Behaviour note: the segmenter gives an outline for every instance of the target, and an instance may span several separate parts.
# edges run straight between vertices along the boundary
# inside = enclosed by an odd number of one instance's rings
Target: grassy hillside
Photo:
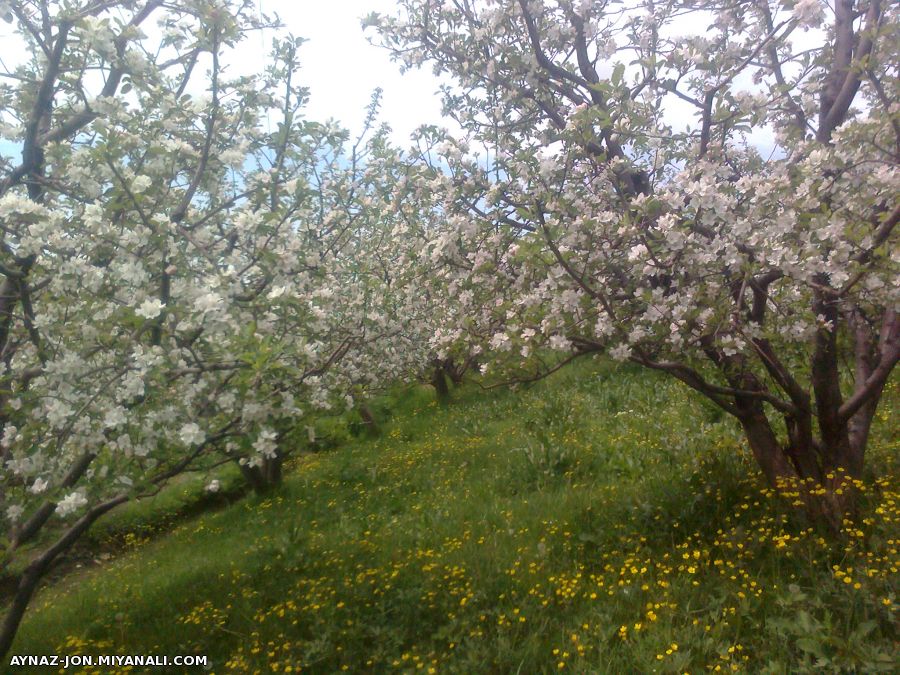
[[[899,484],[896,477],[897,435],[891,435],[890,402],[883,407],[873,441],[872,463],[885,478],[865,485],[863,512],[836,545],[805,525],[790,503],[763,490],[732,422],[672,381],[630,368],[583,362],[528,390],[483,392],[470,387],[439,407],[424,388],[400,400],[380,439],[359,440],[298,460],[280,491],[268,498],[249,497],[187,521],[156,537],[131,536],[126,551],[98,568],[67,577],[40,593],[12,652],[208,654],[216,673],[331,672],[516,673],[567,672],[884,672],[896,670]],[[135,524],[155,517],[152,503],[128,514]],[[888,399],[898,399],[895,382]]]

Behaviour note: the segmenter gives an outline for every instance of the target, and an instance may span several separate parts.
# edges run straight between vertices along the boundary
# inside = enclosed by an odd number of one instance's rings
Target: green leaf
[[[823,650],[823,646],[817,639],[809,637],[805,637],[797,640],[797,646],[804,651],[817,657],[822,659],[826,658]]]

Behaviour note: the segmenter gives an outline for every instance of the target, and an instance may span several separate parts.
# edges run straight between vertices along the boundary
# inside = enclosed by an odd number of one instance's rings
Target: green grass
[[[448,672],[452,673],[631,672],[895,672],[899,487],[895,479],[897,437],[891,434],[889,401],[883,406],[873,440],[871,466],[887,477],[864,485],[862,515],[837,543],[824,538],[788,503],[763,489],[733,423],[670,380],[634,369],[584,361],[529,389],[485,392],[469,386],[442,407],[422,388],[391,402],[394,416],[379,438],[347,438],[335,449],[298,458],[280,491],[265,499],[252,496],[183,522],[158,537],[132,537],[125,552],[104,566],[48,586],[36,599],[11,653],[206,654],[214,672]],[[141,527],[178,506],[140,505],[117,521]],[[888,400],[898,399],[894,382]]]

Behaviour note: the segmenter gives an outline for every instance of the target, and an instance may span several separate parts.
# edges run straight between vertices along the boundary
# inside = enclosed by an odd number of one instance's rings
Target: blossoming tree
[[[339,405],[362,383],[401,372],[407,349],[386,348],[402,331],[405,316],[393,309],[381,273],[373,273],[389,244],[371,245],[386,207],[378,166],[400,166],[382,131],[370,131],[354,143],[337,127],[304,121],[300,113],[307,95],[298,82],[297,40],[277,38],[265,73],[236,74],[231,49],[255,29],[276,24],[258,16],[252,2],[198,1],[84,2],[9,2],[5,7],[26,48],[23,61],[10,67],[0,88],[3,147],[18,150],[2,160],[0,180],[0,424],[3,428],[0,505],[7,523],[2,571],[15,577],[15,591],[0,630],[0,654],[7,651],[30,599],[44,574],[98,518],[125,501],[153,493],[179,472],[234,460],[258,491],[278,483],[288,447],[282,435],[312,411]],[[393,359],[368,357],[382,342]]]
[[[764,0],[618,2],[614,0],[403,0],[399,16],[366,19],[405,69],[427,63],[454,83],[445,87],[445,109],[466,132],[463,138],[447,140],[441,157],[451,167],[444,181],[445,207],[452,214],[432,236],[430,249],[443,251],[444,272],[471,311],[453,315],[443,334],[447,345],[468,337],[458,317],[491,311],[480,324],[499,326],[488,345],[494,353],[521,357],[558,353],[555,361],[527,372],[541,374],[578,355],[602,351],[672,375],[738,419],[758,464],[771,483],[798,478],[820,484],[814,509],[834,521],[843,507],[835,493],[840,471],[861,476],[869,430],[881,393],[900,355],[895,227],[900,215],[897,6],[875,0],[773,2]],[[487,157],[474,157],[471,147],[486,147]]]

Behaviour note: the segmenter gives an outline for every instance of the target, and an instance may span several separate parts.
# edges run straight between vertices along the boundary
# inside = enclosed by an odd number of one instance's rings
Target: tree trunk
[[[819,433],[821,442],[822,468],[825,472],[841,467],[845,467],[850,455],[850,444],[847,425],[841,421],[839,412],[843,402],[840,384],[839,357],[837,343],[837,334],[839,318],[837,302],[817,291],[812,310],[832,328],[821,327],[817,330],[811,364],[811,382],[815,397],[816,414],[819,424]]]
[[[445,371],[441,364],[437,362],[434,367],[431,380],[431,384],[434,386],[437,396],[440,401],[444,401],[448,398],[450,393],[446,378]]]
[[[876,337],[872,328],[861,311],[854,307],[848,311],[847,321],[851,334],[854,352],[854,390],[859,391],[865,388],[878,363]],[[848,431],[850,450],[847,469],[855,477],[861,477],[863,468],[865,451],[871,426],[883,390],[879,388],[848,421]],[[890,325],[890,317],[886,316],[885,327]]]
[[[100,517],[120,504],[128,501],[128,496],[120,495],[91,509],[64,532],[60,538],[27,566],[19,580],[16,592],[7,610],[0,628],[0,658],[5,658],[11,646],[27,607],[40,582],[57,558],[68,550],[89,527]]]
[[[443,367],[445,372],[452,382],[454,386],[458,386],[462,383],[464,371],[464,367],[456,364],[455,360],[452,358],[446,358],[443,363]]]
[[[359,413],[365,427],[371,435],[378,435],[380,430],[374,415],[369,407],[364,402],[358,406]]]
[[[280,454],[273,458],[265,458],[263,465],[266,483],[270,490],[281,485],[283,478],[283,459]]]
[[[797,477],[797,472],[778,440],[766,416],[762,406],[758,401],[753,401],[739,419],[751,450],[767,481],[773,487],[777,486],[780,480]]]
[[[823,467],[811,434],[810,419],[788,418],[788,446],[782,446],[773,430],[762,405],[758,400],[743,399],[738,401],[738,406],[742,413],[739,419],[752,452],[769,485],[777,490],[789,493],[796,493],[796,498],[803,502],[806,514],[812,521],[823,525],[834,535],[839,534],[845,514],[854,508],[854,495],[848,480],[849,476],[840,472],[828,473],[828,469]],[[820,488],[824,488],[825,494],[820,494]]]
[[[252,466],[245,464],[238,463],[239,469],[244,477],[256,494],[261,496],[269,493],[274,489],[281,485],[283,477],[283,456],[279,453],[273,458],[264,458],[261,464]]]

